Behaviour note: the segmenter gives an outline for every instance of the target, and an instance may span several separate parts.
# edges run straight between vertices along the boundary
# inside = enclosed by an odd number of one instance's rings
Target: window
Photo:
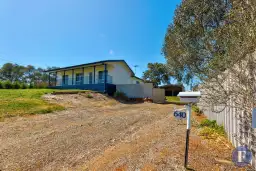
[[[76,76],[76,84],[82,84],[83,76],[83,74],[81,73],[77,73]]]
[[[69,81],[68,76],[69,75],[63,75],[62,78],[62,84],[64,85],[68,85],[68,79]]]
[[[105,80],[104,73],[105,71],[99,71],[98,74],[98,83],[104,83],[104,78]],[[108,76],[108,71],[106,71],[106,76],[107,74]]]

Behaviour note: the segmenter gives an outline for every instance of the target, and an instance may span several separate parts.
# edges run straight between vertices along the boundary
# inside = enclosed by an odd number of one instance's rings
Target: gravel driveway
[[[0,170],[98,170],[114,170],[118,171],[131,170],[183,170],[183,161],[185,138],[185,131],[186,127],[184,123],[177,122],[172,116],[173,105],[167,105],[147,103],[135,104],[124,104],[99,94],[94,93],[93,98],[89,99],[82,95],[47,95],[44,99],[59,103],[67,106],[67,110],[43,115],[38,115],[12,118],[4,122],[0,122]],[[190,167],[196,170],[211,170],[217,168],[231,169],[235,167],[229,164],[215,163],[215,158],[230,159],[230,155],[231,149],[221,150],[217,157],[212,148],[192,131],[191,140],[190,156],[189,159]]]

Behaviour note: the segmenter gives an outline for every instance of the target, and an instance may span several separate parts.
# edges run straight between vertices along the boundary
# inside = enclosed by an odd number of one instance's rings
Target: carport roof
[[[161,88],[182,88],[183,90],[184,86],[183,85],[175,84],[169,84],[165,85],[159,87]]]

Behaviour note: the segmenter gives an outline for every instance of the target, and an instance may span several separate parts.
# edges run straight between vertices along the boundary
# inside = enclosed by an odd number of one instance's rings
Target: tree
[[[34,83],[35,78],[34,73],[36,72],[36,68],[35,67],[31,65],[27,65],[25,68],[25,73],[24,73],[26,81],[27,82],[30,84]]]
[[[223,49],[218,49],[218,45],[216,40],[213,34],[220,26],[223,22],[226,14],[228,4],[226,0],[186,0],[177,8],[175,12],[174,23],[169,26],[166,34],[164,43],[162,51],[164,55],[167,60],[168,67],[172,68],[177,79],[184,82],[188,84],[194,76],[199,77],[209,77],[205,72],[209,71],[209,65],[210,61],[214,58],[216,51],[220,51]]]
[[[256,1],[254,0],[197,0],[187,0],[182,2],[175,12],[174,23],[169,26],[166,35],[162,51],[167,61],[167,66],[172,68],[177,79],[185,81],[192,77],[196,77],[200,79],[201,83],[198,88],[204,93],[201,99],[202,104],[206,106],[211,106],[212,111],[219,112],[231,109],[236,111],[236,118],[239,118],[242,124],[238,127],[243,134],[237,135],[237,137],[247,135],[251,139],[255,139],[251,129],[244,129],[251,126],[251,114],[252,108],[256,107],[256,53],[256,7]]]
[[[171,75],[165,64],[159,63],[148,63],[148,70],[146,70],[143,74],[143,78],[145,81],[149,81],[153,83],[154,87],[156,87],[162,83],[166,83],[165,84],[170,82],[170,77]]]
[[[21,81],[23,78],[24,71],[24,67],[17,64],[7,63],[5,64],[4,64],[0,70],[0,78],[3,80],[8,80],[12,82],[17,81]]]
[[[43,86],[47,85],[47,84],[49,77],[46,73],[45,73],[43,68],[37,68],[31,65],[24,66],[16,64],[9,63],[5,63],[0,69],[0,80],[6,81],[10,81],[11,83],[18,82],[31,85],[32,86],[36,86],[41,85],[39,86],[45,85]],[[58,67],[56,67],[49,67],[46,69],[54,69]],[[53,80],[55,76],[56,75],[51,75],[51,79]]]

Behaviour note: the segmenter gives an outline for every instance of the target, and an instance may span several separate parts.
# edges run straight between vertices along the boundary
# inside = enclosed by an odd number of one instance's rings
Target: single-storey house
[[[44,71],[49,73],[49,88],[66,89],[85,89],[98,91],[107,93],[111,93],[115,92],[116,85],[123,84],[144,84],[143,80],[135,76],[135,74],[129,66],[124,60],[105,60],[96,62],[59,68]]]
[[[165,90],[165,96],[177,96],[179,93],[180,92],[184,91],[184,87],[183,85],[169,84],[167,85],[165,85],[158,87]]]

